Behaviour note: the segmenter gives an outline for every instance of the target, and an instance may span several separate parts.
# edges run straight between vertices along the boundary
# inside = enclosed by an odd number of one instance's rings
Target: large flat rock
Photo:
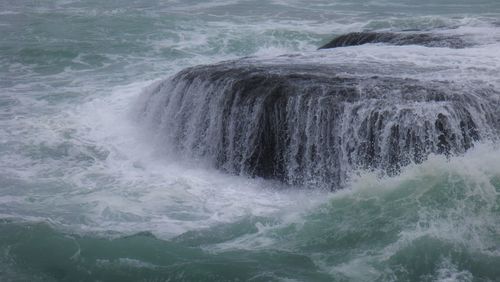
[[[390,59],[374,59],[379,53],[385,58],[386,51],[377,49],[371,55],[367,48],[364,55],[351,60],[345,57],[347,53],[320,52],[259,59],[250,58],[185,69],[174,76],[155,85],[144,94],[139,109],[140,119],[160,137],[159,141],[173,153],[191,159],[199,159],[230,173],[278,179],[286,183],[337,189],[344,185],[352,171],[358,169],[376,170],[382,173],[395,174],[406,164],[423,162],[431,154],[462,154],[480,140],[495,139],[500,128],[500,96],[496,86],[474,78],[459,80],[451,58],[449,63],[432,64],[424,62],[419,64],[397,59],[392,52]],[[450,79],[436,79],[436,73]],[[463,67],[472,73],[479,71]]]

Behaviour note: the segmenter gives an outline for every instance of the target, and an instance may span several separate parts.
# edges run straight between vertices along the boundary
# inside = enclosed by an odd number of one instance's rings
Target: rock
[[[354,32],[338,36],[325,45],[318,49],[326,49],[361,45],[369,43],[384,43],[392,45],[419,45],[429,47],[465,48],[470,45],[464,41],[460,36],[424,33],[403,33],[381,32]]]
[[[326,63],[323,57],[316,58],[317,63],[299,55],[269,60],[244,59],[189,68],[149,89],[144,95],[138,111],[139,119],[159,136],[158,140],[174,154],[187,158],[202,160],[219,169],[234,174],[276,179],[288,183],[335,190],[343,187],[352,171],[359,169],[374,170],[392,175],[398,173],[403,166],[424,161],[431,154],[462,154],[477,142],[499,134],[500,122],[499,93],[493,87],[480,83],[464,83],[398,76],[404,69],[387,65],[351,62],[346,64]],[[378,70],[395,73],[389,76]],[[373,71],[384,75],[371,75]]]

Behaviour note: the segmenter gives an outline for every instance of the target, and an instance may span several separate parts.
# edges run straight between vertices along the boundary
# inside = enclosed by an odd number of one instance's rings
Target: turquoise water
[[[433,156],[423,164],[407,167],[400,176],[380,179],[369,172],[358,172],[346,190],[334,193],[286,187],[275,182],[227,175],[197,164],[178,162],[162,155],[138,129],[130,115],[142,90],[155,81],[168,77],[185,67],[246,56],[275,56],[287,53],[311,52],[339,33],[366,30],[384,31],[419,30],[463,34],[478,44],[470,50],[453,50],[406,46],[404,51],[392,52],[379,45],[357,47],[363,58],[400,61],[404,64],[438,69],[444,64],[456,64],[456,77],[438,78],[459,80],[461,74],[480,68],[482,74],[468,79],[481,80],[500,90],[500,1],[382,1],[237,1],[101,1],[54,0],[50,1],[1,1],[0,6],[0,193],[0,281],[11,281],[500,281],[500,147],[489,142],[479,144],[465,155],[448,158]]]

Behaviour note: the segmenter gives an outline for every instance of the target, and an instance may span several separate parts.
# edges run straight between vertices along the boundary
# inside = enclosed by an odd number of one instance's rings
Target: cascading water
[[[378,76],[376,68],[390,68],[383,62],[344,65],[336,63],[335,57],[326,52],[321,55],[309,54],[307,61],[299,55],[263,60],[251,58],[198,67],[189,68],[149,89],[145,94],[138,110],[139,118],[157,134],[164,146],[181,156],[203,160],[216,167],[231,173],[280,179],[290,184],[304,184],[315,187],[328,187],[334,190],[344,185],[350,172],[356,169],[376,169],[392,175],[409,163],[421,163],[431,153],[451,155],[465,153],[476,141],[495,138],[500,128],[500,94],[491,86],[478,82],[463,83],[430,79],[405,78],[397,74]],[[350,67],[353,73],[344,73]],[[372,74],[365,74],[371,68]]]
[[[109,1],[83,0],[0,0],[0,282],[9,281],[187,281],[282,281],[329,282],[335,281],[496,282],[500,276],[500,150],[498,139],[500,76],[500,1],[496,0],[265,0],[131,0]],[[333,49],[316,50],[330,41]]]

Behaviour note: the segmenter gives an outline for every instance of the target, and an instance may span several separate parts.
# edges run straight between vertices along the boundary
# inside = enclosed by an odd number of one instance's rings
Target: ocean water
[[[407,166],[398,176],[381,178],[371,172],[357,171],[346,189],[335,192],[299,187],[289,187],[274,181],[225,174],[210,167],[169,158],[133,118],[134,106],[147,86],[190,66],[249,56],[272,58],[287,53],[310,54],[336,35],[356,31],[394,31],[413,30],[462,35],[475,45],[465,49],[431,48],[419,46],[390,47],[376,44],[344,48],[335,60],[368,60],[434,69],[433,75],[440,80],[483,82],[495,89],[500,89],[500,4],[498,0],[420,0],[347,0],[325,1],[286,0],[264,1],[225,0],[217,1],[134,0],[110,1],[80,0],[2,0],[0,4],[0,281],[500,281],[500,146],[493,140],[485,140],[463,155],[449,157],[433,156],[423,163]],[[442,65],[457,71],[441,71]],[[407,72],[417,78],[422,74]]]

